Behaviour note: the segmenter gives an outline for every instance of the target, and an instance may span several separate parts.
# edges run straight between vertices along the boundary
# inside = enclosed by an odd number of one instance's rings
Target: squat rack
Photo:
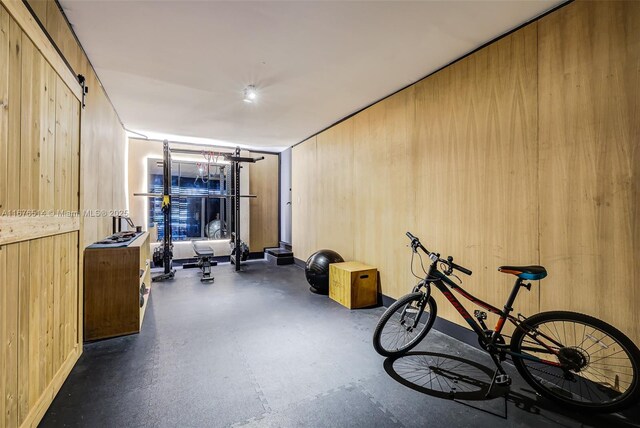
[[[162,197],[162,206],[164,233],[162,254],[164,272],[152,278],[154,282],[175,277],[175,271],[172,267],[172,260],[173,256],[172,248],[171,213],[171,153],[203,155],[207,159],[214,157],[220,157],[231,163],[231,174],[230,181],[231,187],[227,186],[227,192],[211,193],[204,195],[181,195],[180,198],[220,198],[231,200],[232,209],[229,218],[232,231],[231,238],[234,250],[231,256],[236,271],[240,271],[240,263],[242,248],[242,242],[240,238],[240,198],[256,198],[258,196],[249,194],[243,196],[240,192],[240,179],[241,163],[254,163],[265,158],[263,156],[258,158],[242,157],[240,148],[236,147],[233,153],[176,148],[170,148],[168,140],[163,140],[163,193],[134,193],[134,196],[155,197]],[[232,194],[228,193],[231,188]]]

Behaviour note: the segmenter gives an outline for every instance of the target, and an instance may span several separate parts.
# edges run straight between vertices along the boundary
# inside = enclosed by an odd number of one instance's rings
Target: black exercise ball
[[[324,249],[316,252],[309,257],[306,263],[305,271],[306,278],[311,286],[310,291],[320,294],[328,294],[329,290],[329,265],[332,263],[344,262],[344,260],[337,252],[330,250]]]

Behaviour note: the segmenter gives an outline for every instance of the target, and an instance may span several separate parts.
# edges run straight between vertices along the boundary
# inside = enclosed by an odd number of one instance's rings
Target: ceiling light
[[[254,85],[248,85],[244,90],[244,96],[243,101],[249,103],[253,103],[257,98],[257,93],[256,89]]]

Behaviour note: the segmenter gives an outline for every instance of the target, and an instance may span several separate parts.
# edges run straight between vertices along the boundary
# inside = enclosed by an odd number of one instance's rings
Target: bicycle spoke
[[[621,350],[614,353],[609,356],[603,357],[593,361],[591,363],[599,361],[606,359],[612,358],[613,355],[616,355],[622,352],[625,352],[624,349],[621,349]],[[628,360],[628,357],[621,357],[623,358],[627,360]]]
[[[421,296],[417,296],[408,302],[397,306],[394,313],[389,316],[378,332],[377,338],[379,345],[385,352],[394,353],[402,352],[414,346],[426,330],[431,315],[429,311],[421,309]]]
[[[530,324],[530,329],[519,337],[518,349],[525,354],[542,359],[549,357],[548,341],[558,341],[563,346],[549,346],[556,354],[560,367],[541,361],[515,358],[528,372],[534,381],[553,396],[572,402],[582,403],[588,406],[605,406],[622,400],[634,385],[637,367],[632,363],[628,352],[615,337],[603,329],[587,323],[568,319],[548,319],[535,324]]]
[[[624,365],[606,364],[608,365],[596,364],[590,363],[589,366],[592,367],[604,367],[602,368],[611,367],[619,367],[628,368],[632,368],[632,366],[630,365]]]

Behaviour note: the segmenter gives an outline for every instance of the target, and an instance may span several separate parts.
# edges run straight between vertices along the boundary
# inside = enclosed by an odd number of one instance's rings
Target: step
[[[265,257],[268,262],[279,266],[281,265],[285,265],[294,264],[294,260],[293,256],[285,257],[279,257],[265,252]]]
[[[283,248],[266,248],[264,252],[278,258],[286,258],[293,257],[293,252],[290,251]]]

